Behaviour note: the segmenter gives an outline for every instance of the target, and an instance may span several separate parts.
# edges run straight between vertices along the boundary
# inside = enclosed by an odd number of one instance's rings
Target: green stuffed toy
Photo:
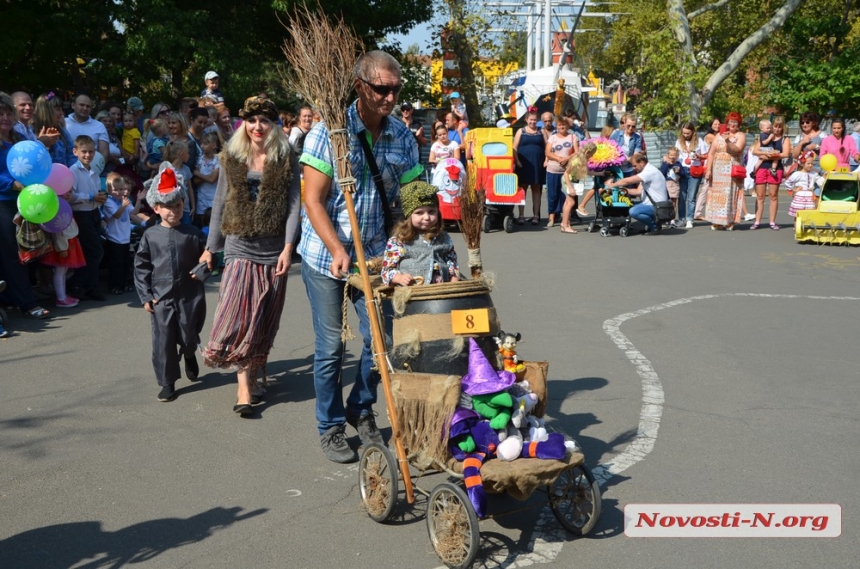
[[[471,396],[473,409],[484,418],[489,420],[491,427],[496,430],[505,429],[512,416],[514,404],[513,397],[506,391],[493,393],[474,395]]]

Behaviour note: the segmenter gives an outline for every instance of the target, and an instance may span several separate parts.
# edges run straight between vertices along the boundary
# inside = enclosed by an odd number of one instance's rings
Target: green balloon
[[[37,224],[46,223],[52,220],[57,214],[59,210],[59,199],[55,192],[49,187],[43,184],[33,184],[26,187],[20,192],[17,202],[18,209],[24,219]]]

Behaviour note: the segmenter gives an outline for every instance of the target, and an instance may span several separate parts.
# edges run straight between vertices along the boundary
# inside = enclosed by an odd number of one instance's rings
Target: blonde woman
[[[211,216],[210,231],[205,251],[200,258],[212,270],[215,252],[223,251],[226,264],[210,339],[203,353],[206,364],[211,367],[236,369],[238,382],[237,403],[232,409],[241,416],[253,413],[252,406],[263,394],[255,381],[257,370],[265,365],[279,326],[294,243],[299,230],[300,182],[297,159],[281,128],[277,126],[278,110],[270,100],[250,96],[239,113],[244,121],[231,138],[221,156],[221,166]]]

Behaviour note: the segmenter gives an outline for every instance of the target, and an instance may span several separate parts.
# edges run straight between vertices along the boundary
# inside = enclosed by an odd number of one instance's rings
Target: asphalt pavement
[[[481,523],[481,554],[476,567],[709,567],[856,566],[860,501],[856,490],[860,405],[855,333],[860,312],[860,249],[796,244],[783,193],[780,232],[768,229],[713,232],[701,221],[691,230],[667,230],[657,236],[608,237],[529,225],[482,236],[484,268],[497,276],[492,297],[505,330],[522,334],[520,357],[551,362],[548,425],[576,437],[603,485],[603,516],[593,534],[577,540],[563,532],[537,494],[526,503],[534,509]],[[10,315],[11,338],[0,341],[0,566],[5,568],[116,567],[133,564],[144,567],[434,568],[440,565],[427,538],[424,497],[407,507],[402,490],[395,519],[385,525],[373,522],[362,510],[355,465],[331,464],[319,450],[311,369],[313,349],[310,309],[297,264],[291,268],[285,310],[269,366],[270,395],[250,420],[234,415],[235,375],[203,367],[201,383],[179,382],[177,400],[160,404],[150,361],[150,321],[132,293],[84,304],[41,322]],[[646,539],[624,536],[623,509],[627,503],[837,503],[842,505],[842,535],[837,538]],[[207,282],[208,333],[217,299],[217,278]],[[493,512],[523,505],[507,497],[490,501]],[[352,341],[345,379],[350,384],[359,342]],[[467,257],[461,235],[453,233],[460,259]],[[443,477],[416,480],[428,491]],[[380,424],[389,435],[384,404],[379,403]]]

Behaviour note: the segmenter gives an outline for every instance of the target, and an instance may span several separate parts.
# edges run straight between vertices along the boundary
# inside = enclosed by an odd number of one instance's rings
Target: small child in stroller
[[[385,249],[382,266],[381,275],[384,284],[406,286],[420,283],[419,276],[425,283],[454,282],[460,280],[459,266],[451,237],[442,228],[442,219],[439,212],[437,192],[435,187],[424,182],[413,182],[401,188],[401,202],[405,219],[395,227]]]

